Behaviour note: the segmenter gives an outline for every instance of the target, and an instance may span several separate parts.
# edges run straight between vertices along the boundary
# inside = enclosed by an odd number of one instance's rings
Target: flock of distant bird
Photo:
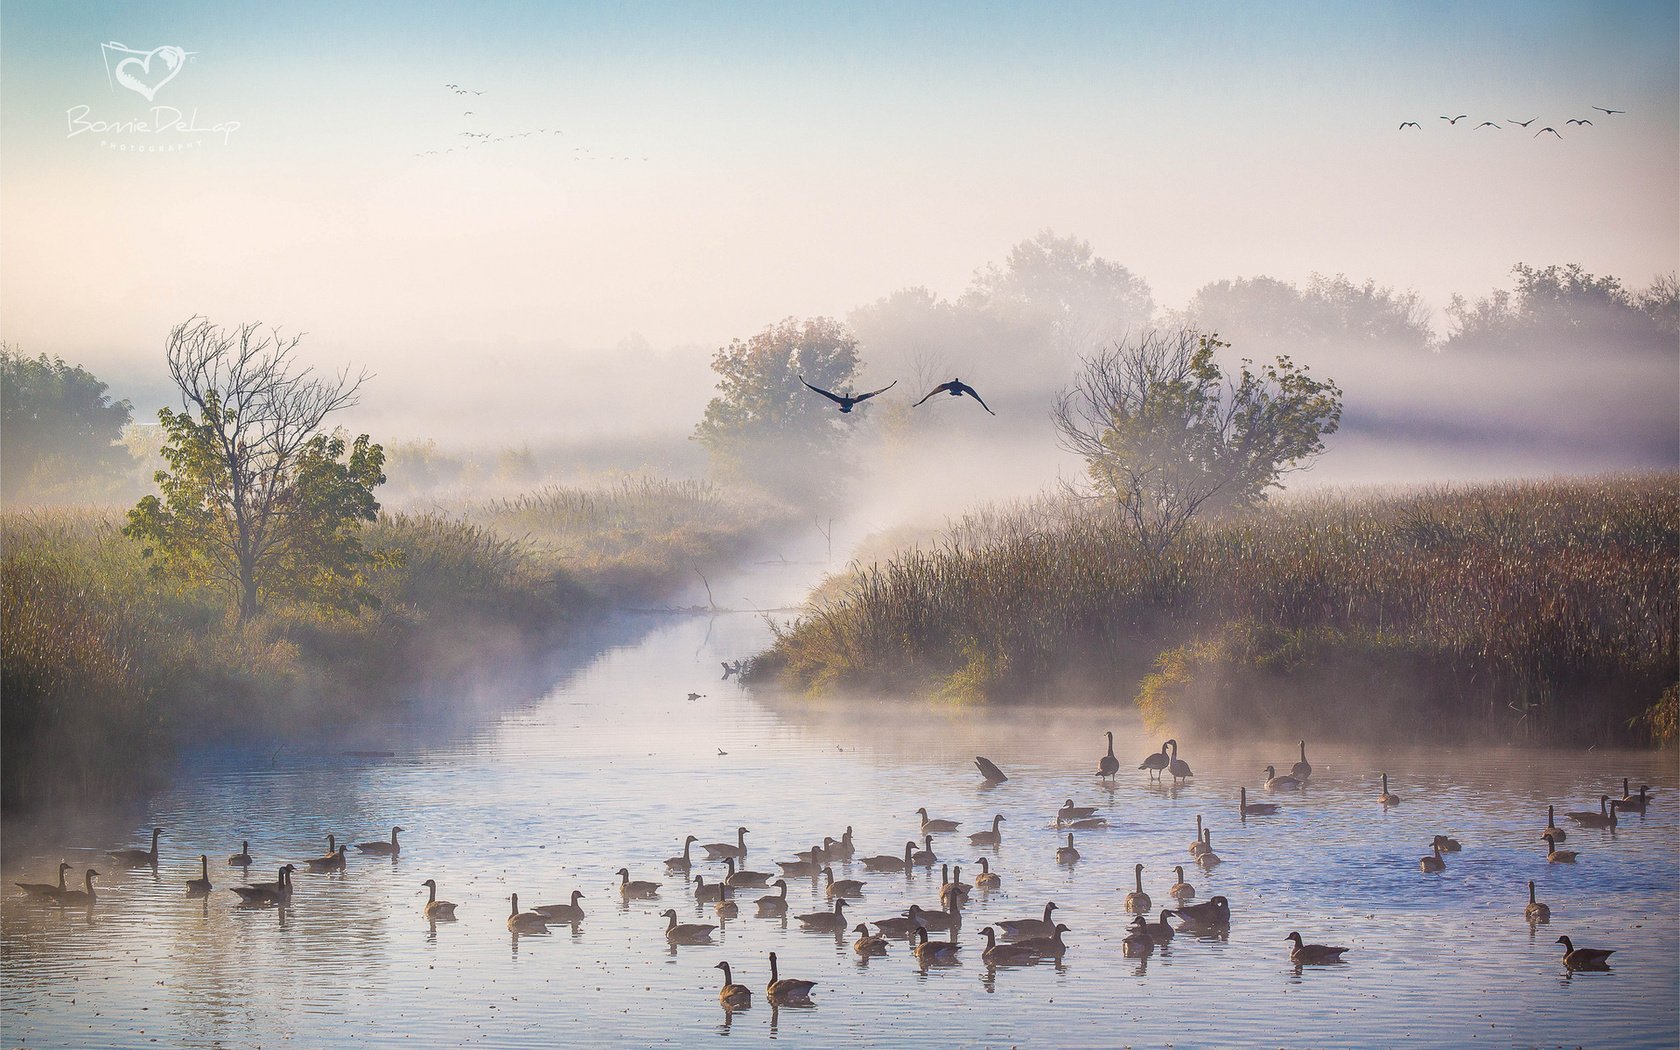
[[[907,840],[902,853],[858,857],[852,827],[777,864],[779,872],[747,870],[749,828],[737,827],[733,840],[701,844],[705,862],[722,863],[724,872],[712,882],[694,870],[697,835],[686,835],[681,853],[664,861],[666,873],[679,876],[697,904],[712,904],[721,921],[739,916],[738,890],[776,889],[752,902],[758,916],[789,918],[788,878],[822,879],[831,908],[792,916],[804,929],[841,936],[849,929],[858,935],[852,947],[862,958],[887,954],[893,939],[907,939],[909,952],[921,969],[957,962],[964,906],[977,889],[982,895],[1000,888],[1004,877],[982,856],[973,884],[962,882],[962,869],[935,854],[934,836],[957,832],[961,822],[935,817],[922,807],[918,808],[920,841]],[[1161,909],[1155,922],[1140,863],[1133,866],[1134,886],[1120,906],[1132,918],[1121,946],[1125,956],[1145,958],[1177,932],[1225,936],[1233,919],[1230,900],[1220,895],[1200,904],[1180,865],[1167,893],[1176,907]],[[1069,948],[1063,937],[1071,928],[1056,919],[1057,903],[1049,901],[1040,915],[997,922],[980,929],[982,961],[991,968],[1062,959]],[[900,914],[854,925],[845,910],[863,897],[865,881],[836,878],[834,866],[856,860],[866,872],[909,875],[917,868],[942,871],[937,909],[912,904]],[[575,925],[585,920],[582,890],[573,890],[569,902],[521,909],[518,894],[510,894],[506,928],[515,934],[544,934],[554,925]],[[1070,797],[1054,812],[1055,828],[1067,831],[1066,844],[1056,847],[1055,862],[1070,868],[1080,860],[1073,831],[1106,828],[1109,822],[1094,807],[1076,806]],[[60,863],[57,883],[17,883],[26,896],[63,907],[96,905],[95,869],[85,871],[83,890],[65,885],[69,863]],[[243,908],[285,907],[293,900],[295,863],[280,864],[276,880],[232,887]],[[1622,798],[1600,797],[1600,810],[1566,813],[1580,827],[1615,829],[1619,812],[1644,812],[1650,801],[1648,785],[1635,796],[1624,778]],[[775,1005],[809,1006],[816,982],[780,976],[776,953],[770,952],[765,996]],[[1349,947],[1307,942],[1297,930],[1288,933],[1289,959],[1296,968],[1341,963]],[[1138,765],[1153,779],[1171,777],[1175,786],[1195,776],[1172,739]],[[662,935],[671,946],[709,944],[717,925],[680,922],[677,909],[667,908]],[[1302,791],[1314,773],[1302,741],[1299,759],[1284,776],[1269,764],[1261,787],[1268,792]],[[1567,971],[1606,970],[1613,950],[1575,946],[1568,936],[1558,937]],[[114,865],[158,868],[161,828],[153,828],[150,847],[109,852]],[[626,902],[660,899],[662,883],[632,879],[629,867],[617,869],[619,896]],[[1189,857],[1206,872],[1223,862],[1213,848],[1212,831],[1199,815]],[[719,961],[724,980],[718,998],[728,1011],[750,1006],[753,990],[735,982],[730,962]],[[1555,825],[1555,807],[1548,807],[1548,826],[1541,832],[1549,863],[1574,863],[1578,853],[1556,848],[1568,835]],[[428,896],[420,912],[430,923],[455,921],[456,904],[438,898],[435,879],[420,882]],[[348,848],[328,834],[328,853],[299,862],[314,872],[344,871]],[[1445,854],[1463,850],[1457,839],[1437,834],[1419,867],[1427,874],[1446,870]],[[967,835],[971,848],[1001,852],[1003,814],[996,814],[989,829]],[[353,844],[360,854],[395,858],[402,850],[397,825],[388,839]],[[1239,794],[1239,814],[1243,820],[1279,813],[1276,802],[1249,803],[1245,786]],[[1119,771],[1112,731],[1095,775],[1111,784]],[[188,896],[206,896],[212,891],[207,856],[200,854],[200,875],[184,884]],[[1537,899],[1531,879],[1525,917],[1533,924],[1550,923],[1550,907]],[[990,785],[1010,779],[993,761],[981,756],[975,764]],[[1386,808],[1401,804],[1384,775],[1376,803]],[[247,841],[227,864],[249,871],[253,861]],[[932,940],[930,932],[952,938]]]
[[[1526,120],[1506,119],[1506,124],[1521,127],[1526,130],[1538,118],[1530,118]],[[1593,121],[1588,118],[1571,118],[1566,121],[1566,126],[1593,126]],[[1460,121],[1469,118],[1468,113],[1455,116],[1442,115],[1439,119],[1446,121],[1451,126],[1455,126]],[[1627,111],[1595,106],[1591,108],[1608,116],[1625,115]],[[1555,127],[1547,126],[1534,133],[1533,137],[1537,138],[1551,132],[1555,137],[1563,138]],[[1474,129],[1487,128],[1501,129],[1506,126],[1491,120],[1487,120],[1475,125]],[[1421,130],[1421,125],[1415,121],[1404,121],[1399,126],[1399,130],[1403,131],[1408,128]]]
[[[458,133],[458,137],[467,137],[469,142],[461,145],[416,152],[412,156],[419,158],[438,156],[471,150],[476,147],[539,136],[564,134],[560,129],[536,128],[502,134],[471,130],[465,130]],[[573,160],[631,161],[637,158],[629,156],[598,154],[590,147],[576,146],[572,148]],[[458,84],[450,83],[443,86],[457,95],[483,96],[485,91],[465,88]],[[477,110],[468,110],[463,113],[463,118],[478,116]],[[641,156],[640,161],[649,161],[649,156]]]

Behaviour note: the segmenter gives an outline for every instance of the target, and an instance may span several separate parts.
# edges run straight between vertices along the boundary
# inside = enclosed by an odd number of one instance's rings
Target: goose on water
[[[770,952],[769,956],[770,978],[766,988],[767,997],[774,1003],[785,1005],[790,1004],[807,1004],[811,1002],[810,995],[817,982],[779,977],[776,952]]]
[[[993,820],[991,830],[974,833],[969,836],[971,845],[978,847],[1001,845],[1001,835],[1000,824],[1007,819],[1002,814],[995,814]]]
[[[1175,784],[1194,776],[1190,766],[1179,757],[1179,746],[1176,740],[1170,740],[1172,752],[1167,771],[1172,777]]]
[[[510,912],[506,922],[507,930],[516,933],[538,934],[548,932],[548,920],[541,915],[532,911],[520,912],[517,894],[511,894],[510,899]]]
[[[158,841],[164,829],[156,826],[152,831],[150,850],[128,849],[110,851],[108,855],[115,863],[129,867],[148,866],[156,867],[158,862]]]
[[[629,877],[629,872],[627,868],[619,868],[616,873],[621,879],[619,888],[621,896],[626,899],[645,899],[657,897],[661,884],[647,881],[632,881]]]
[[[673,944],[690,944],[709,943],[716,926],[708,924],[679,924],[676,909],[667,909],[660,914],[669,920],[664,932],[667,941]]]
[[[1300,742],[1300,759],[1292,765],[1291,773],[1294,777],[1303,782],[1307,781],[1312,773],[1312,765],[1307,761],[1304,738]]]
[[[584,919],[584,912],[578,902],[584,897],[582,891],[573,889],[569,903],[536,906],[529,909],[553,923],[576,923]]]
[[[1556,826],[1555,821],[1555,806],[1548,805],[1548,824],[1542,833],[1542,839],[1549,834],[1555,842],[1562,842],[1566,840],[1567,836],[1566,832]]]
[[[1015,945],[1045,957],[1059,958],[1064,955],[1067,947],[1061,934],[1069,931],[1069,927],[1063,924],[1055,924],[1047,936],[1028,938],[1015,941]]]
[[[434,921],[455,919],[456,904],[437,899],[437,884],[435,879],[427,879],[420,884],[428,890],[428,900],[423,909],[423,913],[426,918]]]
[[[1167,769],[1170,761],[1169,754],[1170,744],[1164,742],[1158,752],[1152,753],[1137,767],[1141,770],[1147,770],[1151,779],[1156,779],[1161,772]]]
[[[924,848],[913,850],[910,855],[910,860],[913,866],[920,866],[926,868],[930,868],[939,861],[934,851],[931,834],[924,836]]]
[[[713,966],[723,971],[723,985],[719,994],[719,1000],[726,1009],[741,1009],[751,1006],[751,992],[748,987],[733,983],[730,965],[727,961],[720,961]]]
[[[1163,944],[1171,941],[1174,936],[1174,931],[1168,921],[1169,910],[1163,908],[1158,922],[1149,922],[1146,916],[1140,914],[1134,918],[1132,925],[1149,935],[1156,944]]]
[[[1175,866],[1174,870],[1177,880],[1169,889],[1169,893],[1176,901],[1181,903],[1185,900],[1194,898],[1196,894],[1195,887],[1184,880],[1184,870],[1182,866]]]
[[[1379,804],[1385,807],[1388,807],[1400,804],[1401,800],[1399,796],[1392,794],[1389,790],[1388,779],[1386,772],[1382,774],[1382,791],[1379,797]]]
[[[1080,858],[1081,854],[1074,844],[1074,835],[1070,832],[1067,836],[1066,845],[1056,849],[1056,860],[1058,864],[1069,865],[1076,863]]]
[[[1304,943],[1299,932],[1291,932],[1285,939],[1294,942],[1290,954],[1291,962],[1297,965],[1323,965],[1342,962],[1341,956],[1350,950],[1346,947]]]
[[[1601,828],[1605,827],[1614,828],[1617,823],[1616,810],[1609,808],[1609,795],[1601,795],[1600,799],[1601,809],[1595,813],[1590,811],[1566,813],[1566,817],[1584,827]]]
[[[926,807],[920,807],[915,811],[921,819],[921,830],[924,835],[931,833],[944,833],[957,831],[961,822],[945,819],[931,818]]]
[[[229,866],[238,867],[247,867],[251,866],[253,862],[249,850],[249,845],[248,841],[242,841],[240,852],[229,857],[227,862]]]
[[[1186,927],[1213,930],[1228,928],[1231,921],[1231,913],[1228,900],[1223,896],[1216,896],[1204,903],[1187,905],[1171,910],[1172,914],[1181,920],[1181,929]]]
[[[1054,901],[1049,901],[1044,907],[1042,918],[1034,918],[1002,921],[995,924],[1005,939],[1014,940],[1032,937],[1050,936],[1054,930],[1053,912],[1059,907]]]
[[[861,862],[866,871],[889,873],[900,872],[907,872],[912,866],[912,859],[916,846],[914,842],[906,841],[903,857],[883,855],[865,858]]]
[[[398,839],[398,834],[407,830],[400,826],[394,826],[391,830],[389,841],[374,841],[358,843],[354,846],[362,853],[391,856],[399,854],[401,849]]]
[[[664,863],[668,870],[675,872],[688,872],[692,866],[692,860],[691,851],[692,845],[698,842],[698,837],[691,834],[684,839],[683,852],[679,855],[666,859]]]
[[[710,903],[720,901],[724,898],[727,887],[721,881],[707,884],[701,875],[693,875],[694,893],[696,901],[700,903]]]
[[[860,923],[852,929],[860,935],[853,945],[853,949],[858,955],[863,956],[886,954],[890,943],[885,936],[869,933],[868,925]]]
[[[987,946],[982,953],[982,960],[990,965],[1010,965],[1036,962],[1042,957],[1029,945],[1022,945],[1018,943],[998,943],[993,928],[988,926],[981,930]]]
[[[1142,876],[1144,866],[1141,862],[1134,865],[1135,889],[1126,895],[1123,906],[1125,911],[1136,914],[1149,911],[1152,907],[1153,902],[1147,893],[1143,891]]]
[[[1569,850],[1560,850],[1556,848],[1553,835],[1542,836],[1547,848],[1547,859],[1549,863],[1575,863],[1578,856],[1577,851]]]
[[[981,874],[975,877],[975,885],[982,890],[993,890],[1001,887],[1001,876],[990,870],[988,858],[982,857],[978,860],[981,867]]]
[[[65,873],[73,867],[70,863],[61,861],[58,867],[58,884],[14,883],[29,896],[44,899],[56,899],[62,896],[67,889]]]
[[[982,773],[983,781],[987,784],[993,785],[1005,782],[1009,779],[998,766],[989,759],[983,756],[977,756],[975,761],[977,769]]]
[[[1107,753],[1100,758],[1097,774],[1100,778],[1112,780],[1118,772],[1119,764],[1114,752],[1112,731],[1107,731],[1106,735],[1107,739]]]
[[[212,886],[208,876],[208,860],[207,855],[200,855],[201,866],[200,878],[187,881],[185,893],[189,896],[205,896],[211,892]]]
[[[746,852],[745,839],[748,829],[743,826],[737,828],[737,843],[719,843],[703,844],[702,848],[707,852],[706,860],[719,860],[727,858],[744,859]]]
[[[843,911],[846,905],[846,898],[835,898],[832,910],[801,914],[797,916],[798,921],[806,927],[813,930],[838,932],[846,929],[846,922]]]
[[[1442,850],[1439,842],[1432,844],[1432,855],[1423,857],[1420,861],[1420,869],[1427,873],[1438,873],[1446,870],[1446,864],[1442,856]]]
[[[724,880],[724,884],[731,887],[767,888],[771,873],[736,869],[736,861],[732,858],[725,858],[725,864],[728,872]]]
[[[1196,856],[1195,863],[1204,869],[1210,869],[1222,863],[1222,859],[1215,853],[1211,843],[1211,829],[1205,829],[1203,833],[1204,850]]]
[[[787,895],[788,889],[787,882],[782,879],[776,879],[773,884],[779,891],[777,895],[768,895],[757,899],[756,904],[758,914],[762,916],[785,916],[788,908],[788,900]]]
[[[1528,880],[1529,901],[1525,911],[1525,917],[1532,923],[1548,923],[1551,915],[1549,905],[1537,901],[1535,884],[1534,880]]]
[[[864,881],[835,878],[832,867],[824,867],[824,874],[826,882],[825,895],[830,898],[846,898],[855,899],[861,897],[863,893]]]
[[[1555,943],[1562,944],[1564,948],[1563,962],[1567,970],[1580,970],[1607,969],[1609,957],[1616,951],[1591,948],[1576,948],[1569,936],[1560,936]]]
[[[920,943],[913,942],[913,951],[919,963],[925,967],[933,964],[955,962],[957,953],[961,951],[961,945],[950,941],[930,941],[926,927],[920,927],[915,931]]]
[[[1275,766],[1268,764],[1265,768],[1265,777],[1264,786],[1267,791],[1298,790],[1303,786],[1303,781],[1293,776],[1280,776],[1276,774]]]
[[[67,889],[59,895],[58,900],[61,906],[79,905],[86,906],[92,906],[97,900],[92,881],[97,877],[101,877],[101,873],[89,867],[84,874],[84,890]]]
[[[1280,807],[1274,803],[1248,803],[1246,797],[1246,785],[1240,788],[1239,805],[1239,812],[1240,816],[1274,815],[1279,812]]]

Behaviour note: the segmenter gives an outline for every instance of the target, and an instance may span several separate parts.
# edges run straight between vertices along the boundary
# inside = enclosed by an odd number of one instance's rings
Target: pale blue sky
[[[380,367],[495,340],[547,355],[642,333],[657,345],[719,343],[789,314],[837,314],[911,283],[958,294],[974,269],[1045,226],[1080,236],[1149,280],[1163,306],[1178,306],[1206,280],[1264,273],[1301,281],[1315,269],[1417,289],[1439,308],[1451,291],[1485,292],[1517,262],[1575,261],[1640,282],[1678,265],[1680,25],[1674,4],[619,4],[11,3],[0,9],[0,225],[0,321],[5,339],[101,364],[150,366],[168,324],[195,311],[228,320],[259,317],[312,331],[325,360],[350,355]],[[178,154],[121,154],[65,133],[70,106],[121,116],[145,108],[138,95],[109,88],[98,44],[115,39],[143,51],[169,43],[196,54],[156,101],[242,125],[225,146],[212,141]],[[412,154],[467,143],[460,131],[541,128],[563,131],[435,158]],[[1533,118],[1534,129],[1471,130],[1471,123]],[[1567,134],[1561,142],[1529,134],[1549,122]],[[1567,117],[1595,117],[1593,129],[1565,127]],[[486,91],[457,97],[445,81]],[[1439,113],[1473,115],[1448,129]],[[1593,104],[1631,111],[1606,120]]]

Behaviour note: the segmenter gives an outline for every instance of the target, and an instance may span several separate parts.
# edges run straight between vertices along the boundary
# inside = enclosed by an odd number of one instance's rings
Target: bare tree
[[[1214,360],[1215,350],[1229,345],[1189,328],[1170,332],[1150,331],[1084,358],[1072,386],[1059,393],[1052,415],[1063,448],[1084,458],[1096,494],[1111,498],[1144,552],[1154,558],[1163,553],[1200,511],[1254,505],[1287,473],[1305,468],[1324,448],[1322,439],[1338,427],[1341,409],[1340,391],[1334,383],[1315,380],[1284,356],[1257,370],[1244,360],[1239,374],[1228,379]]]
[[[156,475],[166,498],[148,497],[130,515],[130,533],[154,542],[158,551],[196,575],[225,584],[236,591],[241,622],[258,612],[261,591],[280,592],[289,586],[286,578],[343,576],[362,551],[345,533],[348,522],[371,519],[377,511],[370,489],[382,480],[383,452],[361,436],[345,465],[343,439],[320,432],[328,415],[356,404],[366,372],[321,376],[298,366],[292,355],[301,339],[255,323],[224,329],[196,316],[170,330],[166,350],[167,367],[182,396],[182,413],[159,413],[171,441],[164,454],[171,468]]]

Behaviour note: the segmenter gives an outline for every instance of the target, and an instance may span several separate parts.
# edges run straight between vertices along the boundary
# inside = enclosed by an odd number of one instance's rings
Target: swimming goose
[[[242,867],[247,867],[251,866],[253,862],[249,850],[248,840],[242,842],[241,851],[238,853],[229,857],[227,862],[229,866]]]
[[[1005,782],[1009,779],[997,765],[984,756],[977,756],[975,761],[977,768],[981,773],[985,784],[993,785]]]
[[[657,897],[661,883],[642,881],[630,881],[629,872],[627,868],[619,868],[616,873],[621,877],[620,894],[626,899],[646,899]]]
[[[704,903],[721,901],[724,897],[726,886],[720,882],[705,884],[703,875],[695,875],[692,879],[694,886],[694,895],[697,902]]]
[[[1547,859],[1549,863],[1575,863],[1578,856],[1578,851],[1556,849],[1554,839],[1550,834],[1542,837],[1548,849]]]
[[[912,866],[911,862],[916,843],[906,841],[903,857],[881,855],[862,859],[862,863],[866,871],[891,873],[896,872],[907,872]]]
[[[1135,958],[1146,957],[1153,953],[1155,946],[1154,938],[1141,926],[1142,920],[1141,916],[1134,920],[1122,942],[1122,956]]]
[[[1181,929],[1188,927],[1203,929],[1219,929],[1229,927],[1231,919],[1231,914],[1227,898],[1223,896],[1216,896],[1204,903],[1182,906],[1169,912],[1181,920]]]
[[[931,835],[925,835],[924,840],[924,848],[917,850],[913,850],[910,856],[910,860],[913,866],[920,866],[931,869],[934,864],[938,863],[938,858],[934,852]]]
[[[85,890],[66,889],[57,898],[61,906],[77,905],[92,906],[96,901],[96,895],[93,888],[93,881],[95,877],[100,877],[101,873],[89,867],[85,873]]]
[[[580,890],[574,889],[571,894],[570,903],[536,906],[530,909],[552,923],[576,923],[584,919],[584,911],[577,902],[585,896]]]
[[[116,864],[127,866],[149,866],[156,867],[158,862],[158,840],[164,830],[160,827],[155,827],[152,832],[150,850],[128,849],[110,851],[108,855]]]
[[[1137,863],[1134,868],[1136,889],[1126,895],[1123,906],[1125,911],[1136,914],[1149,911],[1152,906],[1152,900],[1142,887],[1142,873],[1145,866],[1141,863]]]
[[[1248,803],[1246,799],[1246,786],[1240,788],[1239,809],[1240,816],[1261,815],[1273,815],[1279,812],[1280,807],[1273,803]]]
[[[748,987],[733,983],[730,965],[727,961],[719,961],[714,967],[722,970],[724,982],[719,994],[719,1000],[726,1009],[741,1009],[751,1006],[751,993]]]
[[[1083,807],[1074,805],[1073,801],[1070,797],[1060,806],[1057,812],[1059,819],[1071,820],[1092,817],[1096,812],[1097,807]]]
[[[1588,811],[1566,813],[1566,817],[1585,827],[1593,827],[1598,828],[1607,827],[1614,828],[1617,823],[1616,811],[1609,808],[1609,796],[1601,795],[1601,810],[1596,813]]]
[[[1290,952],[1291,962],[1297,965],[1322,965],[1342,962],[1341,956],[1350,949],[1342,946],[1331,946],[1319,944],[1305,944],[1299,932],[1292,932],[1284,939],[1293,941],[1294,946]]]
[[[996,814],[993,819],[992,830],[971,834],[969,838],[972,845],[977,847],[1001,845],[1001,837],[1000,824],[1007,819],[1002,814]]]
[[[1206,845],[1203,839],[1203,819],[1199,814],[1196,818],[1196,837],[1189,849],[1189,853],[1193,859],[1197,857],[1207,849]]]
[[[208,860],[207,855],[201,855],[201,876],[197,879],[189,880],[186,885],[186,894],[190,896],[202,896],[207,895],[212,891],[212,886],[208,876]]]
[[[729,919],[739,917],[739,904],[734,900],[734,888],[725,886],[722,898],[714,904],[714,912],[722,919]]]
[[[1269,764],[1265,768],[1265,776],[1264,787],[1267,791],[1296,790],[1302,787],[1303,782],[1292,776],[1277,776],[1275,766]]]
[[[1215,853],[1211,844],[1211,829],[1206,829],[1203,833],[1204,850],[1195,858],[1196,864],[1204,869],[1210,869],[1222,863],[1222,859]]]
[[[1064,955],[1067,947],[1061,935],[1071,929],[1067,926],[1059,923],[1052,927],[1049,935],[1016,940],[1014,944],[1040,955],[1059,959]]]
[[[788,906],[787,891],[787,882],[782,879],[778,879],[772,884],[778,888],[779,894],[761,897],[756,901],[757,913],[761,916],[782,916],[786,914]]]
[[[660,914],[669,920],[665,932],[665,937],[671,944],[694,944],[710,942],[712,933],[717,927],[709,924],[683,924],[678,922],[677,912],[673,909],[668,909]]]
[[[56,886],[52,884],[14,883],[29,896],[44,899],[58,899],[66,890],[65,872],[73,867],[70,863],[61,861],[58,867],[58,881]]]
[[[825,895],[830,898],[838,897],[855,899],[862,896],[864,881],[845,879],[835,879],[832,867],[825,867],[824,872],[826,883]]]
[[[1439,842],[1432,844],[1432,855],[1423,857],[1420,861],[1420,869],[1427,873],[1438,873],[1444,871],[1446,867]]]
[[[1149,935],[1156,944],[1163,944],[1173,940],[1174,932],[1167,919],[1170,912],[1166,909],[1162,909],[1159,922],[1149,922],[1146,916],[1140,914],[1134,918],[1132,926]]]
[[[1137,767],[1141,770],[1148,770],[1151,779],[1155,779],[1161,771],[1167,769],[1170,760],[1168,755],[1169,747],[1168,743],[1163,743],[1159,751],[1151,754]]]
[[[847,861],[852,860],[855,855],[855,845],[853,841],[853,828],[848,825],[841,837],[828,851],[831,858]]]
[[[941,884],[939,888],[939,895],[942,908],[948,908],[953,897],[959,900],[968,900],[968,888],[964,886],[958,886],[952,883],[950,877],[950,864],[942,864]]]
[[[438,900],[437,895],[437,884],[435,879],[427,879],[420,884],[428,890],[428,901],[423,907],[423,914],[429,920],[435,921],[455,919],[456,904],[446,901]]]
[[[1570,970],[1597,969],[1608,969],[1608,959],[1616,951],[1587,948],[1575,948],[1570,937],[1560,936],[1555,943],[1565,945],[1563,960],[1565,967]]]
[[[1389,791],[1387,773],[1382,773],[1382,791],[1379,797],[1379,804],[1386,807],[1400,804],[1401,800],[1399,796],[1393,794]]]
[[[951,941],[930,941],[926,927],[918,927],[916,933],[919,938],[919,943],[914,943],[913,951],[919,963],[925,967],[933,964],[955,962],[957,953],[961,950],[961,945]]]
[[[839,843],[831,837],[824,837],[822,844],[805,851],[796,851],[795,856],[798,860],[807,861],[819,861],[825,863],[829,860],[835,858],[834,847]]]
[[[926,807],[920,807],[915,811],[921,817],[921,830],[923,834],[953,832],[960,826],[960,822],[943,819],[930,818]]]
[[[970,901],[972,886],[961,879],[962,869],[959,864],[953,867],[949,885],[965,904]],[[945,886],[942,885],[941,893],[945,893]]]
[[[727,858],[744,859],[746,853],[745,840],[747,830],[744,826],[737,829],[737,844],[721,843],[704,844],[702,848],[707,852],[706,860],[719,860]]]
[[[1107,752],[1099,761],[1097,774],[1100,778],[1112,780],[1118,772],[1119,764],[1114,752],[1113,741],[1113,734],[1110,730],[1106,733],[1107,741]]]
[[[981,930],[987,945],[982,954],[983,961],[990,965],[1001,965],[1024,964],[1038,961],[1042,957],[1031,946],[1017,943],[998,944],[992,927],[988,926]]]
[[[1179,757],[1179,746],[1177,740],[1170,740],[1172,754],[1166,771],[1173,777],[1175,785],[1185,779],[1192,778],[1194,775],[1189,765]]]
[[[1305,752],[1305,743],[1303,738],[1300,742],[1300,760],[1293,764],[1291,774],[1297,779],[1304,782],[1310,778],[1312,771],[1312,766],[1307,760]]]
[[[982,890],[993,890],[1001,887],[1001,878],[997,873],[990,871],[988,859],[983,857],[979,861],[982,873],[975,878],[975,885]]]
[[[291,891],[290,880],[291,874],[295,869],[295,865],[285,864],[278,869],[277,880],[273,882],[252,884],[244,887],[233,887],[232,892],[241,898],[242,905],[264,905],[280,903],[289,897]]]
[[[1549,834],[1557,842],[1566,841],[1567,833],[1555,826],[1555,806],[1548,805],[1548,826],[1542,831],[1542,838]]]
[[[1433,838],[1432,844],[1438,846],[1442,852],[1458,852],[1462,851],[1462,846],[1459,840],[1449,836],[1436,834]]]
[[[400,845],[398,841],[398,834],[407,830],[400,826],[393,826],[389,842],[383,841],[374,841],[354,844],[358,851],[369,854],[392,856],[400,854]]]
[[[1090,830],[1107,828],[1110,822],[1104,817],[1093,817],[1064,820],[1058,816],[1054,826],[1059,830]]]
[[[511,894],[510,899],[510,913],[506,921],[507,929],[512,932],[533,934],[548,933],[548,920],[541,915],[534,912],[520,912],[517,894]]]
[[[770,980],[766,987],[766,995],[773,1003],[786,1004],[807,1004],[811,1002],[810,995],[817,983],[812,981],[779,978],[776,952],[769,952]]]
[[[1059,907],[1053,900],[1045,905],[1042,918],[1036,918],[1002,921],[995,924],[1006,940],[1015,940],[1036,937],[1046,937],[1053,934],[1055,925],[1051,914]]]
[[[1628,782],[1624,777],[1624,796],[1620,799],[1615,799],[1611,801],[1612,808],[1633,812],[1646,813],[1649,801],[1649,785],[1642,785],[1637,796],[1629,795],[1627,790]]]
[[[1535,884],[1534,880],[1528,880],[1529,902],[1525,910],[1525,917],[1532,923],[1548,923],[1550,919],[1550,912],[1549,905],[1537,901]]]
[[[834,898],[833,910],[802,914],[797,916],[798,921],[807,928],[818,931],[829,931],[838,932],[846,929],[843,911],[847,901],[843,898]]]
[[[1069,865],[1077,862],[1080,858],[1080,854],[1073,842],[1074,837],[1071,831],[1067,836],[1067,844],[1056,851],[1056,860],[1058,864]]]
[[[1169,888],[1169,893],[1176,901],[1181,903],[1187,899],[1193,898],[1196,894],[1194,886],[1184,881],[1184,870],[1182,866],[1175,866],[1174,870],[1176,874],[1177,882]]]
[[[735,858],[726,858],[725,862],[728,873],[724,880],[724,884],[731,887],[767,888],[770,877],[769,873],[755,871],[737,870]]]
[[[889,943],[886,937],[870,933],[867,924],[859,924],[852,930],[860,935],[853,944],[853,948],[856,953],[862,956],[885,954],[888,950]]]
[[[344,870],[346,865],[345,859],[347,847],[339,844],[334,851],[321,857],[311,858],[305,861],[309,870],[317,872],[340,871]]]
[[[674,872],[688,872],[692,867],[691,846],[698,842],[698,837],[691,834],[686,837],[684,841],[682,854],[666,859],[664,863],[668,870]]]
[[[959,899],[952,899],[944,909],[939,911],[926,911],[918,905],[911,905],[906,914],[913,925],[921,925],[933,930],[944,931],[956,931],[962,927],[961,903]]]
[[[785,877],[814,877],[822,871],[826,861],[821,847],[815,847],[810,853],[815,854],[814,859],[802,859],[786,862],[776,862],[781,869],[781,875]]]

